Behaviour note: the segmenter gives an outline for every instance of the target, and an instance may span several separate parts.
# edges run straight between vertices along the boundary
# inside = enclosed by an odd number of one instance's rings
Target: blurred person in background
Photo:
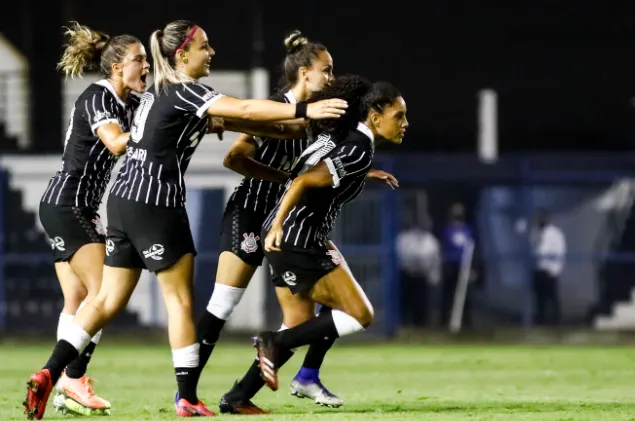
[[[535,260],[535,264],[532,279],[532,285],[534,309],[534,324],[539,325],[559,325],[561,318],[561,309],[559,295],[559,279],[563,269],[566,255],[566,238],[561,229],[552,223],[549,212],[545,209],[541,209],[536,213],[535,224],[530,234]]]
[[[450,208],[448,214],[448,221],[443,231],[442,242],[443,268],[442,273],[443,275],[441,289],[441,320],[443,326],[448,326],[450,320],[454,302],[456,289],[461,271],[461,264],[467,244],[474,242],[472,230],[466,221],[464,204],[456,202]],[[465,298],[463,314],[463,320],[466,328],[471,327],[471,304],[468,293]],[[474,272],[470,269],[470,280],[474,279]]]
[[[426,229],[423,224],[417,223],[399,233],[397,237],[397,254],[399,262],[401,288],[402,312],[402,322],[404,326],[422,327],[430,324],[430,297],[431,287],[439,284],[441,280],[441,268],[442,264],[440,243],[430,230]]]
[[[69,77],[81,77],[85,70],[99,70],[104,78],[89,85],[75,102],[67,129],[61,167],[51,179],[41,199],[39,213],[40,220],[50,240],[56,271],[64,297],[64,307],[58,321],[58,340],[65,335],[78,309],[97,295],[101,285],[104,260],[106,255],[105,232],[97,212],[118,156],[124,153],[128,139],[132,116],[140,100],[130,92],[144,93],[146,86],[145,80],[150,68],[144,47],[138,39],[129,35],[111,37],[74,22],[66,30],[68,42],[58,67]],[[101,337],[100,329],[80,354],[67,366],[57,384],[57,394],[53,402],[57,409],[87,415],[110,411],[111,404],[93,393],[90,378],[86,376],[87,367]],[[42,409],[32,415],[41,419]],[[25,401],[25,408],[30,412],[31,405]]]

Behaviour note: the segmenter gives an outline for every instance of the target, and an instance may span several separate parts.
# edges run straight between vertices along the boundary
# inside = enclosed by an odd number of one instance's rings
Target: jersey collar
[[[372,144],[374,145],[374,136],[372,132],[369,127],[365,124],[361,122],[359,122],[357,126],[357,130],[365,135],[370,139]]]
[[[292,90],[287,91],[284,95],[291,104],[296,104],[297,102],[297,100]]]
[[[112,85],[106,79],[102,79],[94,83],[96,84],[106,88],[107,89],[112,93],[119,103],[121,105],[126,108],[126,103],[120,98]]]

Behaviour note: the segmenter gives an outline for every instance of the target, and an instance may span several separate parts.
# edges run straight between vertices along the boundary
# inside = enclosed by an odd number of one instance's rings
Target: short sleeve
[[[200,83],[187,83],[181,85],[176,91],[176,102],[175,107],[178,109],[190,112],[196,114],[199,118],[203,117],[209,107],[218,100],[224,96],[211,88]]]
[[[333,178],[333,188],[337,188],[345,177],[349,177],[364,174],[369,170],[372,163],[372,151],[359,144],[343,144],[335,147],[327,156],[324,160]]]
[[[102,92],[96,93],[84,101],[85,111],[85,115],[92,131],[93,135],[96,135],[96,130],[100,127],[106,124],[113,123],[120,125],[117,114],[115,101],[111,93],[104,89]]]

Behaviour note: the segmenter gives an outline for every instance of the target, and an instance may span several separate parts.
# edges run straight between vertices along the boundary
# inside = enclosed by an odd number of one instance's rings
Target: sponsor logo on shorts
[[[248,234],[246,233],[243,234],[244,239],[241,243],[240,246],[243,251],[247,253],[252,253],[258,251],[258,242],[261,238],[252,232]]]
[[[165,250],[163,245],[159,244],[154,244],[148,249],[143,251],[143,254],[146,259],[162,260],[163,259],[162,255],[164,254]]]
[[[113,240],[109,239],[107,239],[106,242],[106,252],[107,256],[110,256],[113,251],[114,253],[115,246]]]
[[[330,256],[332,261],[335,265],[340,265],[342,260],[339,252],[335,250],[329,250],[325,253]]]
[[[282,276],[283,281],[290,286],[295,286],[297,283],[297,279],[296,275],[292,272],[288,271],[286,271]]]
[[[61,237],[57,236],[53,238],[49,238],[49,240],[52,250],[57,249],[60,251],[65,251],[65,242]]]
[[[95,217],[97,218],[92,219],[93,224],[94,222],[96,232],[100,235],[106,235],[103,225],[101,221],[100,217]]]

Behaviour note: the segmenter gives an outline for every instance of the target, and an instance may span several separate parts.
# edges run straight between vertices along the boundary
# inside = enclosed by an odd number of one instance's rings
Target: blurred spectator
[[[534,323],[538,325],[556,325],[560,323],[560,303],[558,289],[559,277],[563,270],[566,253],[566,239],[561,229],[551,223],[549,213],[543,209],[536,214],[535,225],[531,233],[531,237],[535,259],[535,265],[532,279],[534,310]]]
[[[431,232],[419,224],[415,224],[410,228],[400,232],[397,238],[397,250],[400,271],[402,306],[402,322],[403,326],[421,327],[430,323],[430,286],[439,285],[441,274],[441,258],[439,242]]]
[[[465,220],[465,209],[462,203],[454,203],[450,208],[449,213],[448,222],[444,230],[442,243],[443,251],[443,273],[441,307],[441,318],[443,326],[448,326],[450,320],[455,294],[461,268],[461,261],[463,257],[466,245],[474,241],[472,231]],[[465,298],[465,303],[463,311],[463,325],[467,328],[471,327],[471,304],[468,293]],[[470,279],[474,276],[470,274]]]

